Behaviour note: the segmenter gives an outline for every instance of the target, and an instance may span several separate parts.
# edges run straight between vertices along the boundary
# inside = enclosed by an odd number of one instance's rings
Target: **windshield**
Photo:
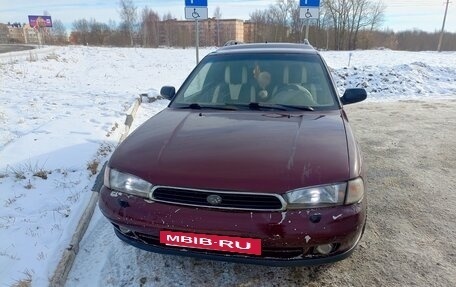
[[[279,106],[287,110],[298,109],[302,110],[329,109],[338,108],[334,91],[331,87],[331,81],[325,66],[319,56],[315,54],[236,54],[234,55],[214,55],[206,57],[191,74],[177,94],[171,105],[176,108],[189,106],[201,108],[219,106],[269,108]]]

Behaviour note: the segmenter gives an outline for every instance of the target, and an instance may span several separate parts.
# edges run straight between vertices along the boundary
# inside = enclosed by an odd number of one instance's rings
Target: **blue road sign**
[[[194,6],[197,7],[207,7],[207,0],[185,0],[185,5],[186,7],[190,7]]]
[[[320,0],[300,0],[300,6],[303,7],[319,7],[320,5]]]

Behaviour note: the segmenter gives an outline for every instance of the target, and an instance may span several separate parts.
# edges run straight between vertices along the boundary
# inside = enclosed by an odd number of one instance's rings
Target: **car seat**
[[[317,90],[316,86],[308,81],[308,73],[306,67],[302,64],[292,64],[284,67],[283,80],[283,84],[296,84],[300,85],[308,90],[312,95],[313,100],[317,103]]]
[[[224,82],[216,86],[212,102],[215,103],[226,103],[231,101],[248,102],[255,101],[255,90],[253,86],[248,83],[248,75],[247,68],[244,66],[236,64],[230,64],[225,67],[225,73]]]

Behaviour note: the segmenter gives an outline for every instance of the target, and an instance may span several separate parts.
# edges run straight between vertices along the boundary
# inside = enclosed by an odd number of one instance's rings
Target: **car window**
[[[320,57],[315,54],[298,54],[294,55],[276,54],[268,54],[223,55],[209,56],[202,61],[184,84],[171,105],[198,103],[203,104],[226,105],[235,105],[253,103],[260,103],[291,106],[309,106],[315,108],[337,108],[335,94],[329,75]]]
[[[207,63],[207,64],[202,66],[202,67],[198,72],[192,79],[183,94],[184,98],[188,98],[197,94],[200,93],[203,87],[204,82],[207,76],[208,71],[209,71],[212,64],[213,63]]]

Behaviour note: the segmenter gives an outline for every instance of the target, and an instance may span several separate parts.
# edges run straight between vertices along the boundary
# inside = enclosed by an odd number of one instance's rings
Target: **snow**
[[[126,49],[79,47],[48,48],[39,51],[12,53],[0,55],[0,205],[0,285],[10,285],[31,275],[34,286],[46,286],[59,260],[63,250],[67,245],[90,196],[95,177],[88,169],[90,164],[93,169],[99,162],[98,171],[117,144],[121,133],[120,128],[125,119],[125,113],[140,93],[165,84],[179,86],[193,67],[194,55],[190,50],[156,49]],[[163,109],[165,105],[158,106],[158,101],[155,109]],[[202,49],[202,54],[210,51]],[[179,57],[183,61],[173,61]]]
[[[0,285],[10,286],[16,282],[29,278],[35,286],[46,286],[65,248],[90,197],[95,178],[89,167],[98,171],[118,143],[126,112],[139,94],[146,92],[151,96],[157,95],[161,85],[172,85],[178,88],[194,66],[195,54],[194,49],[164,49],[71,47],[48,47],[30,52],[0,54]],[[370,95],[368,101],[394,101],[398,100],[456,98],[456,53],[410,52],[383,50],[336,52],[321,52],[330,67],[340,92],[349,87],[365,87]],[[185,264],[199,264],[174,257],[151,254],[126,245],[115,237],[111,227],[97,209],[68,280],[68,286],[121,286],[142,283],[130,280],[142,272],[154,272],[161,281],[160,285],[171,285],[183,280],[187,274],[183,270]],[[168,100],[159,100],[141,104],[131,130],[167,106]],[[233,268],[218,262],[221,272],[215,281],[236,284],[225,276],[222,268]],[[178,271],[170,274],[168,267],[176,262]],[[200,49],[201,58],[215,48]],[[196,277],[187,282],[203,283]],[[351,52],[350,68],[346,66]],[[137,265],[144,260],[148,265]],[[195,266],[202,272],[203,266]]]
[[[367,101],[386,101],[420,99],[453,98],[456,93],[456,73],[454,69],[456,62],[456,52],[445,52],[441,53],[431,52],[408,52],[385,50],[369,50],[368,51],[322,52],[322,54],[332,70],[340,94],[342,95],[345,88],[354,87],[361,87],[366,89],[369,96]],[[348,66],[350,56],[350,66]]]

